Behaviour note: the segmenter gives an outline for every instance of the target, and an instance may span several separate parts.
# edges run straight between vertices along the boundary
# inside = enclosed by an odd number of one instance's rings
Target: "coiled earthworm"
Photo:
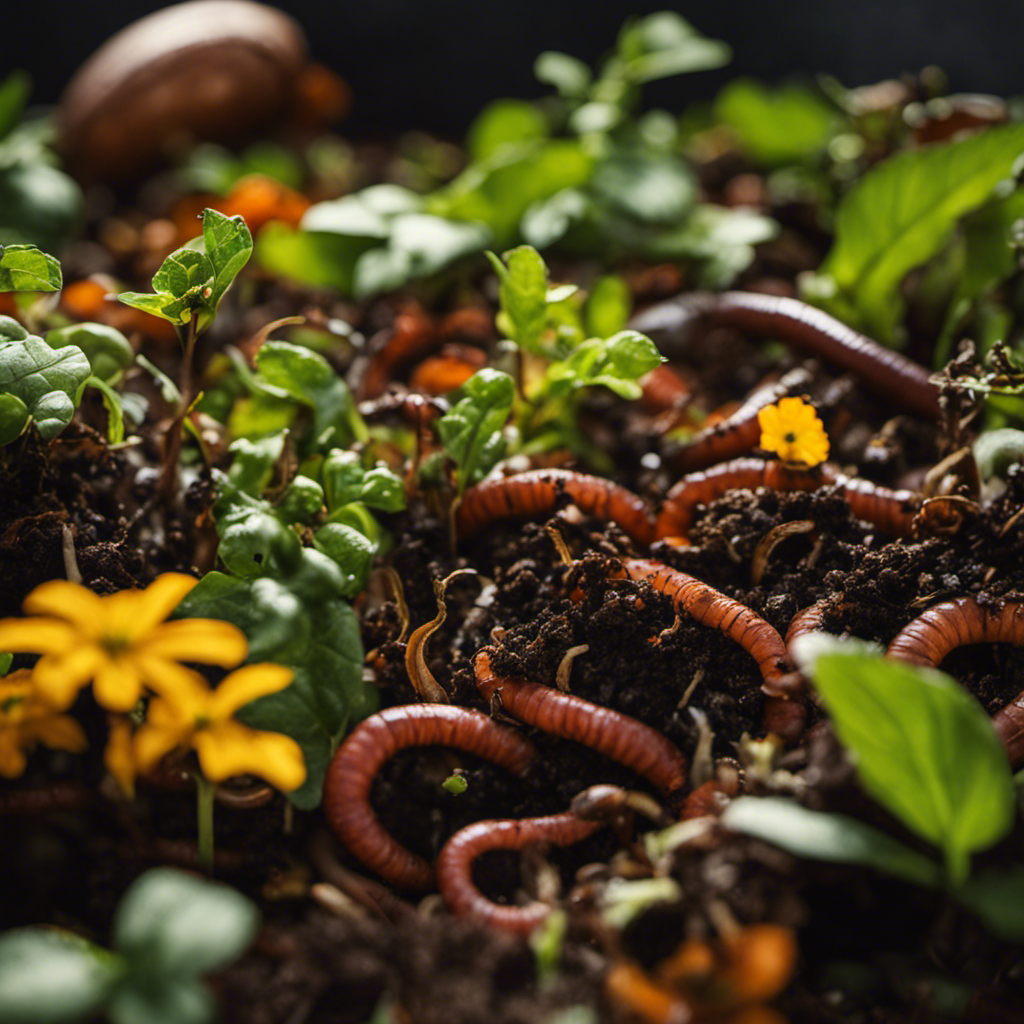
[[[860,478],[850,478],[824,465],[813,470],[792,468],[780,461],[751,458],[738,458],[706,470],[687,475],[670,489],[655,524],[656,538],[686,537],[691,526],[696,505],[709,503],[732,489],[766,487],[784,491],[809,491],[830,485],[841,487],[854,515],[873,524],[883,531],[899,536],[909,533],[920,498],[912,492],[886,488]]]
[[[529,518],[554,511],[562,492],[585,513],[615,522],[636,544],[647,546],[653,539],[653,529],[649,513],[642,499],[626,489],[607,480],[568,470],[549,469],[528,471],[508,478],[485,481],[466,491],[456,514],[456,530],[459,537],[473,535],[494,521],[510,518]]]
[[[409,890],[425,890],[433,884],[434,872],[428,863],[395,841],[380,824],[369,802],[373,780],[382,765],[401,750],[410,747],[436,745],[452,747],[479,756],[522,776],[537,754],[533,744],[513,730],[500,725],[481,712],[445,705],[424,704],[394,707],[374,715],[359,724],[337,750],[326,772],[323,801],[326,821],[351,854],[395,886]]]
[[[811,374],[803,368],[799,367],[790,371],[780,379],[755,389],[737,410],[723,420],[701,431],[666,457],[677,472],[689,473],[744,454],[758,446],[762,434],[757,414],[762,409],[807,386],[811,379]]]
[[[938,387],[930,381],[930,371],[899,353],[883,346],[848,327],[825,312],[796,299],[745,292],[685,294],[649,308],[633,319],[631,327],[651,337],[663,352],[667,344],[682,337],[697,326],[721,326],[781,340],[799,351],[811,354],[857,375],[865,385],[879,395],[929,419],[937,419],[940,414]]]
[[[984,607],[973,597],[961,597],[934,606],[904,627],[888,646],[886,656],[924,666],[937,668],[949,653],[960,646],[983,643],[1007,643],[1024,647],[1024,602],[1005,602],[999,609]],[[1024,691],[993,716],[993,724],[1006,749],[1012,766],[1016,768],[1024,761]]]
[[[437,883],[442,896],[449,909],[458,916],[474,917],[496,929],[526,936],[551,913],[552,907],[545,903],[534,901],[525,906],[504,906],[491,901],[474,884],[472,874],[474,861],[485,852],[496,850],[520,850],[533,843],[546,842],[561,846],[567,846],[582,841],[602,827],[603,822],[582,820],[570,812],[548,816],[515,820],[489,820],[477,822],[455,833],[442,848],[437,863]]]
[[[662,734],[633,718],[556,689],[524,680],[498,676],[492,670],[489,651],[485,648],[475,656],[474,665],[477,686],[486,700],[499,697],[503,710],[511,716],[550,734],[578,742],[627,767],[648,780],[671,802],[675,803],[686,784],[686,760],[678,749]]]

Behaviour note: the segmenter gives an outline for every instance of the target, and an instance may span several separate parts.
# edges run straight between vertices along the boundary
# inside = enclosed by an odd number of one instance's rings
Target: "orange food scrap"
[[[409,380],[410,390],[433,396],[441,396],[459,387],[477,371],[486,364],[486,354],[480,350],[466,346],[446,346],[440,355],[427,358],[416,367]]]
[[[274,179],[264,175],[252,174],[239,179],[223,201],[212,205],[227,216],[242,215],[254,236],[263,225],[271,221],[282,221],[295,229],[311,203],[305,196]]]

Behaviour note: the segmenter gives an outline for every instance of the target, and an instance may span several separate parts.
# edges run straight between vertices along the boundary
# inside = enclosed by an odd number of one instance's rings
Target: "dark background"
[[[345,130],[357,133],[419,128],[457,137],[485,101],[500,96],[534,97],[544,91],[532,77],[532,59],[543,49],[561,49],[592,63],[608,48],[625,17],[672,7],[707,35],[727,41],[735,50],[732,65],[720,71],[702,73],[650,86],[646,94],[652,103],[679,111],[690,98],[711,96],[724,81],[744,73],[769,81],[827,71],[847,85],[864,84],[936,63],[947,71],[956,90],[1008,94],[1024,91],[1024,4],[1007,0],[801,0],[763,0],[758,4],[727,0],[683,0],[675,3],[620,0],[448,0],[320,0],[283,0],[275,5],[296,17],[305,28],[314,57],[340,72],[353,87],[356,105]],[[0,67],[25,67],[33,75],[35,103],[54,103],[72,70],[112,33],[145,13],[170,5],[158,2],[103,2],[64,0],[56,5],[4,0]]]

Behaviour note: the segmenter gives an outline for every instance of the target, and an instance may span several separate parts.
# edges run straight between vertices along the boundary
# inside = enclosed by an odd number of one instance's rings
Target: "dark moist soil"
[[[1024,974],[1018,951],[997,942],[942,897],[855,868],[798,861],[769,846],[714,829],[676,851],[670,866],[682,899],[640,915],[618,936],[600,922],[595,903],[609,877],[651,874],[642,852],[608,828],[576,846],[522,858],[495,854],[480,859],[474,878],[491,899],[513,901],[553,867],[567,899],[568,929],[557,975],[542,978],[529,945],[450,916],[434,895],[415,908],[411,895],[384,892],[327,834],[321,814],[289,812],[280,796],[253,810],[217,807],[218,876],[259,901],[266,922],[252,951],[214,980],[224,1020],[241,1024],[362,1024],[385,1001],[402,1024],[537,1024],[562,1007],[590,1006],[603,1023],[630,1019],[603,995],[603,975],[610,962],[627,955],[650,968],[687,938],[712,936],[724,910],[740,923],[774,922],[797,930],[802,955],[795,978],[778,1004],[795,1022],[1024,1021]],[[489,645],[495,671],[552,686],[568,648],[587,645],[571,664],[570,692],[657,728],[692,759],[704,729],[710,732],[712,755],[753,793],[798,792],[809,805],[858,816],[914,845],[918,842],[862,796],[828,724],[813,717],[804,746],[781,753],[775,772],[754,772],[744,737],[763,737],[761,679],[754,661],[725,635],[676,618],[670,600],[647,584],[614,578],[620,556],[648,555],[699,578],[749,606],[783,634],[797,611],[824,600],[824,629],[885,644],[922,609],[948,597],[969,593],[992,602],[1024,593],[1024,472],[991,504],[921,518],[917,535],[897,542],[854,518],[835,487],[808,493],[734,490],[698,511],[687,548],[660,543],[639,552],[617,527],[580,516],[568,503],[546,523],[499,523],[452,553],[445,528],[420,501],[390,523],[397,543],[388,560],[400,577],[413,629],[436,615],[432,581],[466,566],[480,574],[450,584],[447,622],[428,642],[427,663],[456,703],[492,712],[475,690],[471,658]],[[48,447],[29,436],[0,451],[0,615],[14,615],[33,586],[65,575],[64,532],[70,530],[83,580],[100,593],[146,584],[161,571],[210,568],[209,483],[195,471],[180,509],[168,512],[155,499],[159,430],[138,450],[110,451],[92,426],[72,426]],[[130,805],[103,789],[100,761],[44,752],[35,754],[24,779],[1,794],[0,905],[4,925],[51,922],[105,942],[117,901],[134,878],[156,863],[195,867],[193,785],[181,770],[141,784]],[[581,790],[598,782],[646,790],[631,772],[581,746],[526,729],[542,754],[525,779],[453,750],[419,749],[397,756],[376,778],[372,800],[387,830],[429,860],[456,830],[483,818],[522,818],[563,811]],[[952,440],[907,416],[894,416],[848,380],[815,368],[810,391],[828,426],[836,462],[884,485],[898,485],[948,454]],[[673,450],[651,419],[619,403],[600,400],[583,415],[615,464],[617,481],[656,501],[674,481]],[[715,340],[683,353],[702,412],[742,398],[766,376],[796,361],[720,331]],[[360,605],[368,664],[384,707],[413,702],[397,606],[373,589]],[[990,645],[957,651],[943,666],[994,712],[1020,691],[1024,653]],[[379,304],[363,313],[371,353],[385,349],[398,308]],[[814,528],[778,543],[755,581],[752,557],[767,534],[797,520]],[[932,995],[941,979],[974,993],[970,1007],[943,1011]],[[104,719],[84,698],[77,707],[95,751],[103,750]],[[993,864],[1024,853],[1019,830],[984,859]],[[767,253],[756,272],[782,271],[814,256],[782,252],[776,269]],[[296,297],[269,294],[260,309],[294,313]],[[440,786],[457,769],[469,786],[457,797]],[[548,530],[560,533],[574,561],[564,565]],[[406,374],[429,344],[393,369]],[[359,371],[358,359],[336,359],[339,371]],[[16,811],[26,794],[37,804],[31,814]]]

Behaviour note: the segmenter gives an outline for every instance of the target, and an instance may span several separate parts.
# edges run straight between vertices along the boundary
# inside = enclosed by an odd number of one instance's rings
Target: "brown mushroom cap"
[[[160,10],[130,25],[102,45],[75,74],[60,99],[59,146],[72,172],[87,180],[122,182],[142,175],[185,138],[230,142],[242,139],[278,116],[289,102],[306,57],[306,39],[295,21],[279,11],[247,0],[192,0]]]

